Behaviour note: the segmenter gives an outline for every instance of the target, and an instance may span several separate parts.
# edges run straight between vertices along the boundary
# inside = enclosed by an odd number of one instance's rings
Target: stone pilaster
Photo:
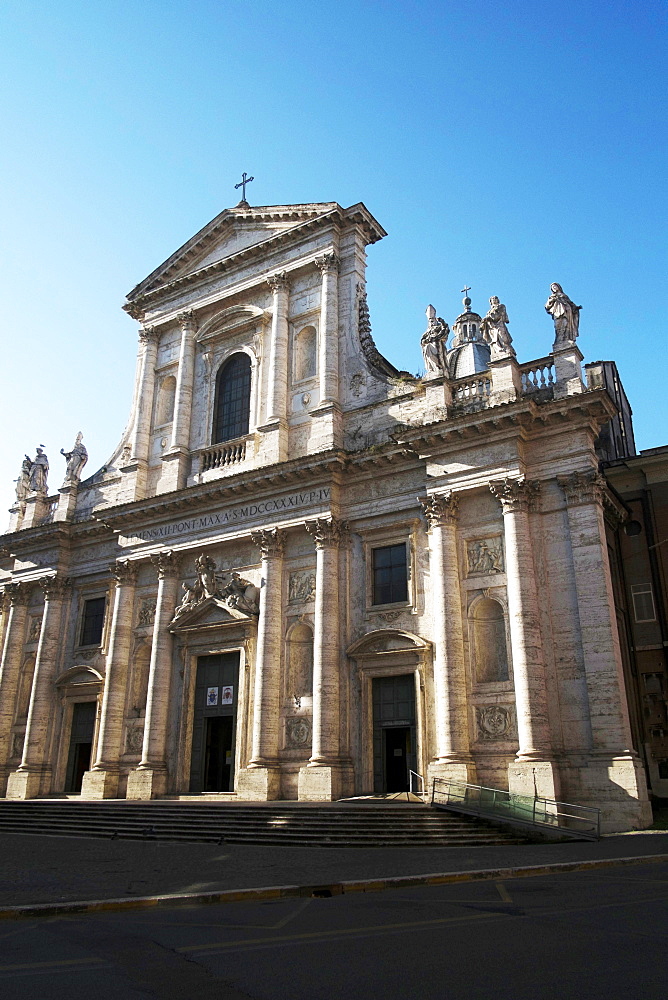
[[[9,762],[11,751],[11,730],[14,720],[26,635],[27,609],[31,588],[23,583],[16,582],[5,584],[4,598],[8,605],[8,615],[0,664],[0,796],[5,794],[10,767]]]
[[[168,776],[167,755],[168,721],[173,660],[173,637],[168,628],[173,616],[177,602],[179,557],[168,550],[151,557],[158,574],[158,587],[152,641],[144,735],[141,761],[136,770],[128,775],[127,799],[150,799],[165,794]]]
[[[514,401],[520,397],[522,393],[521,372],[515,356],[508,355],[490,361],[489,366],[492,381],[491,394],[491,401],[493,405]]]
[[[181,338],[178,369],[176,381],[174,414],[173,419],[171,445],[169,450],[163,457],[163,461],[171,466],[170,472],[162,474],[172,489],[181,489],[186,485],[191,419],[197,323],[193,312],[189,310],[179,314],[178,319],[181,331]]]
[[[317,451],[341,446],[342,441],[341,413],[339,397],[339,324],[338,281],[339,258],[336,253],[330,252],[316,258],[315,263],[322,275],[319,341],[319,404],[311,410],[312,419],[316,422],[314,439]]]
[[[22,761],[17,771],[9,775],[6,798],[19,799],[33,798],[49,790],[48,786],[51,773],[51,765],[48,758],[50,727],[53,718],[54,696],[54,681],[58,670],[59,652],[63,629],[63,608],[70,595],[70,580],[59,576],[52,576],[39,580],[45,596],[45,602],[37,653],[25,737]]]
[[[553,760],[548,714],[545,669],[540,628],[538,596],[530,530],[529,510],[538,500],[541,483],[520,478],[502,480],[490,483],[490,490],[503,507],[507,576],[507,593],[519,742],[517,758],[509,768],[509,789],[518,793],[558,799],[560,794],[557,770]]]
[[[252,532],[251,539],[260,548],[262,558],[260,599],[254,684],[251,759],[247,767],[238,773],[237,790],[241,798],[264,800],[279,798],[280,791],[279,752],[279,732],[281,657],[283,626],[282,591],[282,574],[285,533],[277,528]]]
[[[155,371],[159,338],[158,332],[151,326],[140,329],[139,337],[137,393],[134,428],[132,432],[130,460],[122,469],[127,473],[134,472],[136,477],[135,490],[135,498],[139,499],[145,497],[147,470],[150,447],[150,433],[155,385]]]
[[[95,763],[92,769],[84,774],[81,793],[82,798],[99,799],[116,797],[118,792],[119,773],[122,748],[126,691],[130,656],[136,579],[138,563],[127,560],[119,560],[109,567],[116,583],[104,689]]]
[[[576,344],[571,342],[567,342],[553,347],[552,355],[554,360],[555,383],[554,388],[554,397],[559,398],[580,393],[584,391],[581,366],[583,356]]]
[[[590,469],[557,478],[566,499],[589,708],[593,746],[588,767],[580,769],[581,792],[579,800],[590,798],[597,804],[603,803],[602,824],[608,830],[646,827],[651,821],[651,811],[647,797],[645,774],[639,760],[633,751],[606,540],[603,507],[607,489],[605,481],[596,470]]]
[[[436,741],[433,758],[429,767],[429,778],[439,777],[462,781],[475,781],[475,770],[470,752],[470,742],[467,709],[467,691],[464,656],[462,609],[457,541],[458,499],[453,493],[431,495],[420,500],[429,524],[430,540],[430,572],[434,638],[434,658],[433,665],[435,729]]]
[[[287,407],[288,391],[288,330],[289,282],[285,271],[269,277],[268,282],[273,294],[272,311],[271,342],[269,360],[269,375],[266,419],[261,429],[263,433],[263,446],[267,461],[274,462],[285,461],[288,457],[288,411]]]
[[[299,800],[332,800],[340,797],[343,777],[339,735],[340,729],[339,675],[340,671],[339,636],[339,555],[340,545],[347,531],[347,523],[331,518],[318,518],[304,525],[314,539],[316,547],[316,584],[314,618],[313,712],[312,754],[308,765],[300,770],[298,788]]]

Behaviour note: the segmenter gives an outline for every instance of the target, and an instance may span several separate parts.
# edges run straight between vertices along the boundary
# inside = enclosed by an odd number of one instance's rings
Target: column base
[[[126,798],[130,800],[148,800],[162,796],[166,793],[167,780],[168,776],[166,771],[159,771],[148,769],[131,771],[128,775]]]
[[[274,464],[288,460],[288,426],[286,421],[274,419],[259,427],[258,431],[262,433],[262,460],[268,464]]]
[[[119,773],[107,770],[91,770],[84,773],[82,782],[81,793],[82,799],[96,800],[114,798],[118,798],[119,777]]]
[[[653,820],[651,804],[648,799],[646,780],[644,769],[638,757],[631,753],[591,757],[580,767],[566,768],[565,779],[569,799],[580,804],[593,806],[601,810],[601,832],[614,833],[648,828]]]
[[[476,784],[476,769],[473,761],[452,761],[437,760],[429,762],[427,770],[427,781],[425,790],[430,794],[433,782],[435,778],[465,783]]]
[[[40,772],[17,771],[10,774],[8,780],[6,794],[6,799],[14,799],[21,800],[39,797],[41,791],[44,775]]]
[[[280,796],[281,781],[279,768],[258,766],[241,769],[238,773],[236,783],[236,791],[239,799],[251,801],[264,801],[277,800]]]
[[[560,778],[557,766],[554,762],[546,760],[514,760],[508,767],[508,789],[511,793],[533,797],[535,796],[552,799],[559,800],[561,795],[560,786]]]
[[[349,791],[349,774],[347,769],[334,765],[308,765],[300,769],[298,779],[298,801],[335,801],[339,799]]]

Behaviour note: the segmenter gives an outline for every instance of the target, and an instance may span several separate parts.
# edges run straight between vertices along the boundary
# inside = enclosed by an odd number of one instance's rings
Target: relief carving
[[[314,573],[309,571],[299,571],[290,574],[289,579],[289,603],[299,603],[311,601],[315,599],[316,578]]]
[[[42,621],[42,616],[35,616],[30,619],[28,638],[29,643],[39,640]]]
[[[126,753],[137,754],[141,754],[143,743],[143,726],[129,726],[126,731],[125,750]]]
[[[478,739],[483,741],[510,740],[517,737],[517,728],[516,724],[514,706],[493,705],[476,706],[476,718],[478,734]]]
[[[467,542],[467,554],[468,576],[501,573],[505,571],[502,537],[483,538]]]
[[[292,717],[286,719],[286,746],[289,748],[303,748],[309,746],[311,743],[312,724],[310,719],[306,717]]]
[[[14,733],[12,740],[11,758],[21,758],[23,754],[23,750],[25,737],[25,733]]]
[[[140,602],[138,617],[138,626],[143,627],[152,626],[155,620],[156,604],[156,599],[144,599]]]

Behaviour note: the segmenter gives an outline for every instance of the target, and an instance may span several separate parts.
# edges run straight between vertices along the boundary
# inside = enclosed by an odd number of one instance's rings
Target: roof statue
[[[507,327],[509,320],[505,305],[500,302],[498,296],[492,296],[489,300],[490,308],[481,322],[480,328],[483,340],[491,347],[491,360],[496,360],[503,357],[514,356],[516,353],[512,346],[512,339]]]
[[[32,462],[26,454],[25,459],[30,463],[29,476],[29,492],[43,494],[47,494],[47,482],[49,467],[48,457],[43,450],[43,446],[38,446],[36,450],[36,457]],[[22,475],[26,465],[25,461],[22,467]]]
[[[573,344],[579,335],[579,313],[582,307],[577,305],[564,293],[561,285],[555,282],[550,285],[550,295],[545,306],[546,311],[553,317],[555,333],[554,347],[563,344]]]
[[[81,472],[88,459],[88,452],[82,440],[82,432],[78,432],[73,448],[68,452],[61,448],[61,454],[65,457],[67,464],[65,478],[63,486],[75,484],[79,482],[81,477]]]
[[[435,308],[430,304],[426,311],[428,326],[421,339],[421,346],[427,374],[442,374],[447,371],[445,358],[447,339],[450,332],[448,324],[441,318],[437,317]]]

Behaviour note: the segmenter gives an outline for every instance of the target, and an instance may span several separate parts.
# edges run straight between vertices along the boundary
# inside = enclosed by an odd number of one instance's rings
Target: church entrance
[[[97,703],[93,701],[89,702],[74,703],[73,709],[67,769],[66,773],[65,790],[66,794],[79,794],[81,791],[83,775],[90,767]]]
[[[193,726],[190,786],[191,794],[232,791],[234,786],[234,753],[239,657],[238,652],[198,657]]]
[[[416,770],[415,680],[413,674],[373,678],[374,792],[387,793],[407,791],[409,787],[409,770]]]

